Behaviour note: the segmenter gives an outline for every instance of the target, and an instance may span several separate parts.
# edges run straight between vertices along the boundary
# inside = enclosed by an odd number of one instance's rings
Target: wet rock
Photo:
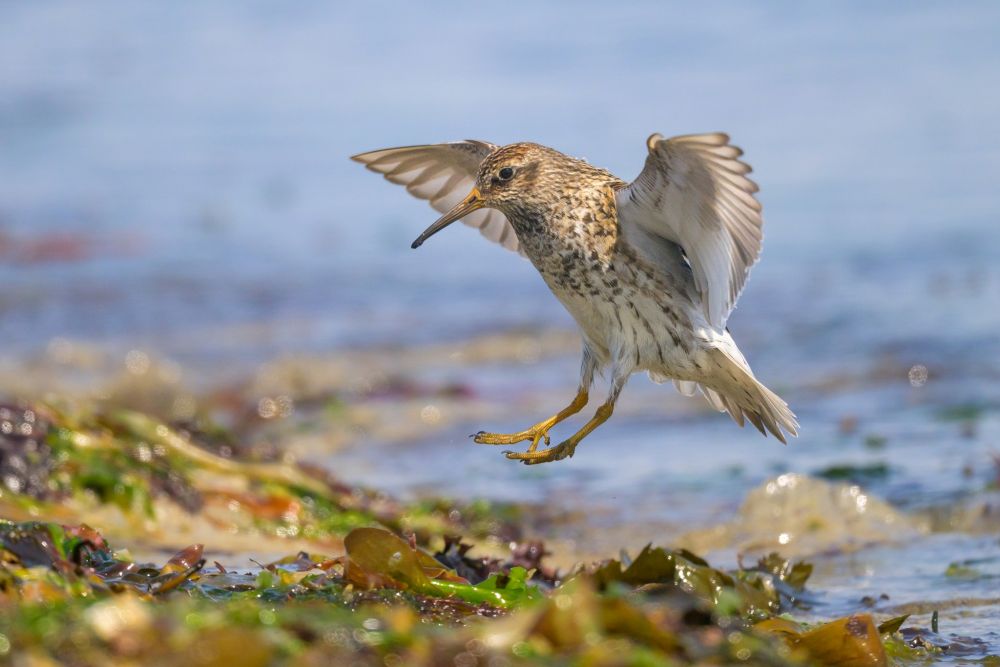
[[[995,533],[1000,531],[1000,491],[983,491],[959,502],[951,504],[929,508],[925,513],[929,520],[933,530],[937,532]]]
[[[734,521],[707,529],[690,532],[681,538],[681,545],[700,551],[734,549],[740,553],[759,554],[776,551],[786,556],[799,556],[837,550],[853,550],[866,545],[902,539],[927,532],[929,527],[923,520],[907,516],[856,485],[830,482],[798,474],[784,474],[768,481],[748,494]]]
[[[4,404],[0,406],[0,485],[10,492],[23,494],[36,499],[42,499],[52,495],[48,484],[49,476],[55,465],[50,446],[45,442],[50,425],[35,409],[25,406]]]

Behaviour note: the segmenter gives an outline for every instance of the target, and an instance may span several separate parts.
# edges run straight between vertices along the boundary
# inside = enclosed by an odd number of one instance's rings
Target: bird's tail
[[[714,349],[708,354],[715,367],[712,380],[699,383],[701,390],[711,405],[722,412],[726,412],[742,427],[747,420],[765,435],[769,432],[782,442],[786,442],[785,433],[796,437],[799,426],[796,417],[784,400],[757,380],[735,344],[725,349]]]

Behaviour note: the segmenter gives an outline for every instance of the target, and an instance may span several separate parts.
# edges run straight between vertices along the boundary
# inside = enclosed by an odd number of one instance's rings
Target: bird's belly
[[[681,309],[683,305],[666,294],[646,294],[624,291],[616,295],[612,293],[586,294],[549,284],[553,292],[579,325],[585,340],[599,362],[629,372],[644,370],[678,378],[689,377],[696,368],[698,350],[702,345],[701,338]]]

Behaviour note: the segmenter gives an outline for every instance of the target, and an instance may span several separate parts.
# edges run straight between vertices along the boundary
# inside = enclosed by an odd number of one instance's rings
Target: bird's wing
[[[445,213],[461,201],[472,189],[482,161],[498,147],[490,143],[474,140],[467,140],[441,144],[391,148],[354,155],[351,159],[363,164],[369,169],[383,175],[387,180],[404,186],[414,196],[426,200],[439,212]],[[478,229],[488,239],[516,252],[520,252],[520,244],[512,227],[504,215],[497,210],[483,208],[465,216],[462,221],[466,224]]]
[[[729,137],[721,133],[680,136],[665,140],[661,135],[654,134],[646,141],[649,153],[642,171],[635,181],[616,192],[616,205],[620,224],[626,232],[632,226],[677,244],[682,248],[691,265],[696,287],[702,296],[705,313],[711,325],[722,328],[733,308],[746,280],[749,270],[759,257],[762,238],[761,207],[753,195],[759,187],[746,176],[752,169],[739,159],[743,151],[729,144]]]

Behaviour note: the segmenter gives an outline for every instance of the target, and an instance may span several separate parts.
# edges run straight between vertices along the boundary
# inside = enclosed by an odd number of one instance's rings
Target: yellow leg
[[[594,416],[577,432],[565,441],[556,446],[536,452],[534,447],[523,453],[509,451],[504,453],[508,459],[522,461],[526,464],[531,465],[560,460],[573,456],[577,444],[599,426],[608,420],[613,412],[615,399],[613,398],[598,408]]]
[[[553,416],[534,425],[523,431],[512,434],[507,434],[480,432],[473,436],[476,443],[494,445],[509,445],[528,440],[532,441],[528,451],[534,452],[543,438],[548,445],[549,439],[547,433],[552,427],[580,411],[588,403],[588,392],[581,388],[571,403],[565,408]]]

